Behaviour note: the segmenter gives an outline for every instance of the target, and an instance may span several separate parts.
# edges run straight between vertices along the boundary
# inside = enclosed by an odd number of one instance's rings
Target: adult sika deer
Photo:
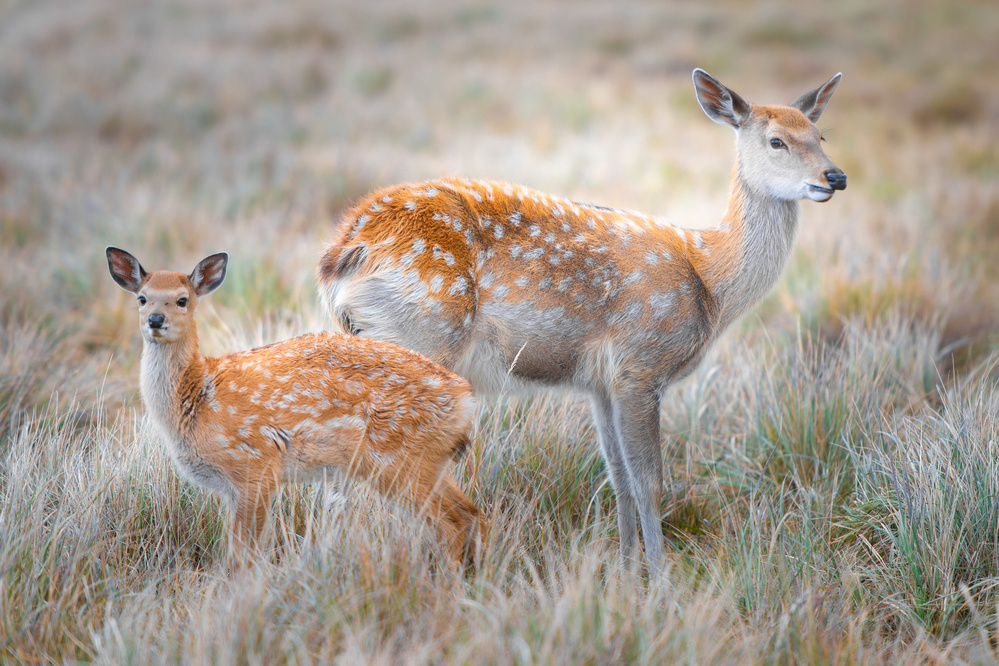
[[[616,494],[621,551],[626,562],[634,561],[640,520],[650,569],[661,572],[665,563],[660,514],[663,474],[659,421],[661,396],[669,385],[692,372],[710,345],[731,322],[759,302],[780,276],[797,232],[800,198],[824,202],[846,187],[846,175],[825,156],[816,122],[840,81],[840,74],[786,106],[754,106],[698,68],[692,73],[697,100],[709,118],[736,130],[736,161],[726,214],[713,230],[688,230],[668,226],[651,217],[582,203],[504,183],[450,179],[388,188],[371,194],[352,210],[319,263],[318,273],[321,296],[336,325],[347,333],[386,340],[419,351],[469,379],[476,392],[497,392],[507,384],[565,386],[590,393],[600,444]]]
[[[131,254],[110,246],[106,252],[111,276],[120,287],[136,295],[144,345],[141,360],[140,391],[148,413],[182,474],[193,482],[222,495],[231,510],[231,552],[238,567],[246,562],[267,518],[270,496],[279,483],[322,479],[323,470],[337,468],[355,476],[372,479],[380,491],[423,512],[438,531],[450,558],[467,558],[479,534],[479,513],[443,466],[466,446],[475,406],[468,382],[420,355],[385,342],[325,334],[306,335],[248,351],[207,358],[200,353],[194,313],[199,299],[215,291],[224,279],[228,257],[224,252],[203,259],[190,275],[166,271],[147,273]]]

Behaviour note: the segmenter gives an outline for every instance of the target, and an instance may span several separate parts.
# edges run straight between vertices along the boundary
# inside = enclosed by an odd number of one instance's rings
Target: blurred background
[[[103,249],[111,243],[135,253],[147,268],[188,270],[204,255],[226,249],[232,258],[229,280],[201,316],[208,353],[324,327],[314,293],[313,267],[345,207],[372,187],[446,175],[509,180],[590,202],[659,215],[680,226],[709,226],[723,213],[733,155],[731,131],[710,122],[697,107],[690,81],[691,68],[701,66],[753,103],[785,103],[842,70],[844,80],[821,121],[828,155],[849,174],[849,188],[824,205],[805,202],[799,246],[783,282],[743,328],[803,326],[834,339],[844,318],[876,318],[891,310],[941,323],[948,363],[960,363],[993,334],[999,230],[999,5],[990,0],[925,0],[851,1],[831,5],[772,2],[466,2],[168,1],[78,0],[63,2],[1,0],[0,17],[0,338],[5,375],[32,374],[42,400],[51,384],[116,400],[132,397],[139,344],[130,299],[107,279]]]

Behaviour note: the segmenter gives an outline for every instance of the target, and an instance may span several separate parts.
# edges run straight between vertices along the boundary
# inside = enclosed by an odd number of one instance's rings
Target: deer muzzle
[[[828,170],[824,174],[831,189],[834,190],[845,190],[847,186],[847,175],[841,170],[837,168]]]

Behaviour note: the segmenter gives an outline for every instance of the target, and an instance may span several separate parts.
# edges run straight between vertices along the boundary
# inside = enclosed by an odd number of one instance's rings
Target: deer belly
[[[577,368],[584,338],[563,335],[549,327],[538,330],[519,330],[508,325],[481,327],[454,367],[454,371],[468,379],[476,395],[495,395],[505,392],[523,392],[538,384],[549,386],[569,385]]]

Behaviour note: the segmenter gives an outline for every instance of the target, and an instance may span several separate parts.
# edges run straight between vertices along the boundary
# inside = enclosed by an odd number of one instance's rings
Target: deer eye
[[[786,144],[782,140],[778,138],[770,138],[770,144],[771,148],[775,149],[779,149],[786,148]]]
[[[177,306],[180,307],[185,307],[187,306],[188,300],[186,297],[182,297],[177,300]]]
[[[142,295],[138,296],[138,301],[140,305],[145,305],[147,301],[146,297]]]

